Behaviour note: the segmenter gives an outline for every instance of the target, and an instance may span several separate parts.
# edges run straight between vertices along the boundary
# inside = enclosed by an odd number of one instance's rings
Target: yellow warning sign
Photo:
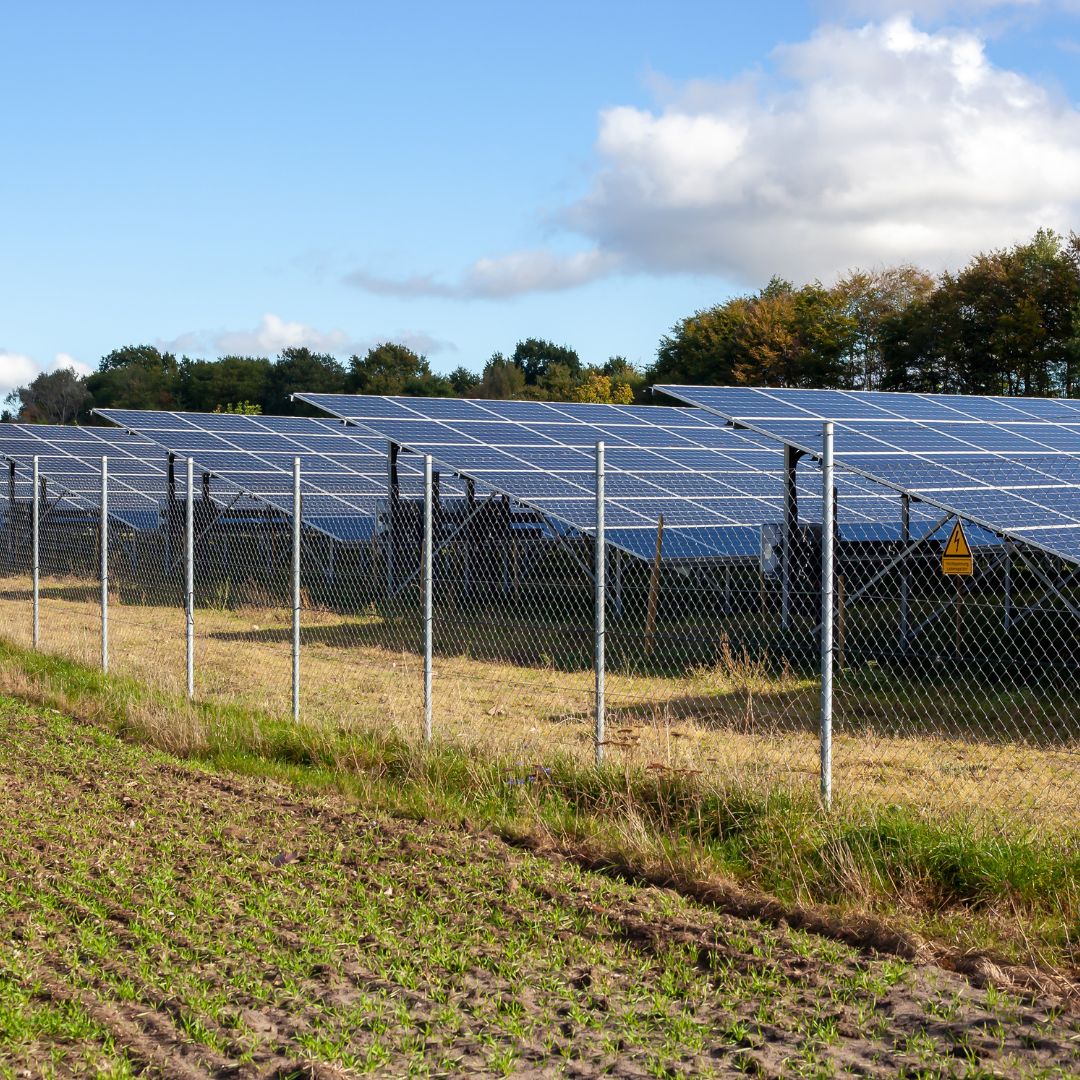
[[[966,537],[961,520],[957,519],[942,554],[942,571],[944,575],[972,576],[973,572],[973,560],[972,551]]]

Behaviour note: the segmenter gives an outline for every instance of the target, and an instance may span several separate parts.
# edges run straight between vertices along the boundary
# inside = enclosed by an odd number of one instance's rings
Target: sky
[[[849,268],[914,263],[935,271],[963,265],[974,253],[1028,238],[1040,226],[1080,231],[1080,0],[949,0],[720,3],[548,0],[543,4],[218,1],[164,3],[0,3],[0,394],[60,365],[88,372],[113,348],[145,342],[192,356],[269,355],[298,344],[344,357],[389,339],[426,353],[435,370],[480,369],[490,355],[532,335],[575,347],[587,364],[618,354],[645,366],[668,328],[691,312],[761,286],[773,275],[828,283]]]

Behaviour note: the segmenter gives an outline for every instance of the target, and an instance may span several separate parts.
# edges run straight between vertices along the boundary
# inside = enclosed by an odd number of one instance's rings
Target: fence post
[[[32,542],[31,563],[32,585],[32,645],[35,650],[39,648],[40,594],[39,578],[40,574],[40,496],[39,457],[35,455],[32,461],[33,486],[32,509]]]
[[[605,448],[603,442],[597,442],[595,449],[595,502],[594,621],[595,709],[596,764],[601,764],[604,757],[605,729],[605,584],[606,556],[605,517]]]
[[[425,454],[424,463],[423,575],[424,605],[424,718],[423,737],[426,744],[432,741],[433,713],[432,681],[433,649],[433,486],[432,457]]]
[[[100,522],[99,526],[100,544],[101,665],[102,671],[107,673],[109,666],[108,608],[109,571],[108,558],[108,458],[103,454],[101,462]]]
[[[194,508],[193,485],[193,460],[189,457],[186,461],[185,534],[185,610],[186,632],[186,679],[187,695],[189,700],[194,699]]]
[[[820,796],[823,807],[828,811],[832,801],[832,740],[834,561],[834,530],[835,518],[833,462],[834,423],[827,421],[823,424],[822,447],[822,492],[821,641],[820,645],[821,669],[820,732]]]
[[[300,643],[301,577],[301,509],[300,459],[297,455],[293,460],[292,552],[291,569],[292,641],[292,713],[294,721],[298,721],[300,716]]]

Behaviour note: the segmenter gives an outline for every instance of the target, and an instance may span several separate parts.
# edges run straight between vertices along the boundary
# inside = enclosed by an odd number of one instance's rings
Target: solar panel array
[[[100,460],[103,455],[108,457],[110,516],[136,529],[151,530],[158,527],[166,490],[166,457],[151,441],[111,429],[71,426],[2,424],[0,428],[0,457],[16,466],[15,499],[32,498],[32,458],[39,457],[39,475],[45,479],[47,494],[62,497],[90,512],[100,507],[101,475]]]
[[[668,386],[655,389],[812,453],[821,453],[821,420],[834,420],[836,463],[996,531],[1080,563],[1080,400],[841,391]]]
[[[181,458],[191,457],[200,472],[207,472],[285,514],[292,513],[292,467],[294,456],[301,459],[302,516],[306,525],[344,542],[367,540],[374,532],[377,502],[388,494],[386,440],[348,430],[340,422],[321,418],[263,416],[102,409],[96,411],[109,421],[145,436]],[[418,496],[422,491],[422,472],[415,464],[403,462],[399,472],[403,493]]]
[[[646,559],[653,556],[658,518],[663,514],[665,555],[679,559],[756,555],[760,549],[760,525],[783,520],[782,456],[767,438],[731,430],[702,411],[677,408],[298,393],[295,397],[420,454],[429,454],[441,466],[474,479],[586,534],[594,530],[595,443],[603,440],[606,450],[606,521],[608,542]],[[896,536],[899,527],[899,500],[882,488],[854,477],[840,480],[844,491],[841,527],[849,538]],[[798,492],[804,519],[820,521],[820,473],[802,469]],[[917,514],[914,526],[925,527],[933,516]]]

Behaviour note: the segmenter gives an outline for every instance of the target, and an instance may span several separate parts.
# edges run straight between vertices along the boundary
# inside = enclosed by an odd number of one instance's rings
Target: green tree
[[[574,377],[580,372],[581,362],[577,352],[567,346],[558,345],[547,340],[530,337],[517,343],[511,359],[523,372],[526,384],[532,386],[540,385],[549,368],[555,365],[563,365]]]
[[[177,407],[180,389],[179,366],[175,355],[148,345],[130,346],[115,350],[102,358],[96,371],[87,378],[86,384],[96,407],[140,409],[167,409]]]
[[[885,377],[885,337],[892,331],[895,321],[914,305],[924,303],[934,291],[934,278],[929,274],[909,264],[872,271],[853,270],[841,277],[832,291],[839,300],[844,311],[852,321],[850,347],[843,360],[845,370],[841,382],[846,388],[868,390],[880,389]]]
[[[262,415],[262,407],[258,404],[244,400],[239,402],[229,403],[215,407],[213,412],[217,414],[255,416]]]
[[[728,385],[734,384],[735,327],[742,313],[736,310],[735,305],[746,301],[731,301],[708,309],[700,310],[681,320],[661,339],[656,360],[645,375],[649,383],[665,383]]]
[[[908,310],[889,322],[885,336],[885,384],[888,388],[983,394],[1071,394],[1076,390],[1080,351],[1077,347],[1077,314],[1080,307],[1080,264],[1075,237],[1066,241],[1051,231],[1039,230],[1030,242],[978,255],[956,274],[942,274],[929,298],[913,301]]]
[[[432,372],[427,358],[400,344],[387,342],[369,349],[364,358],[354,355],[350,359],[346,385],[348,391],[368,394],[391,395],[448,396],[453,391],[449,380]]]
[[[290,394],[302,392],[323,393],[340,393],[346,391],[346,370],[332,355],[315,353],[305,347],[292,347],[282,351],[273,364],[269,376],[265,411],[270,414],[285,415],[309,415],[317,412],[298,402],[290,401]]]
[[[228,403],[238,401],[258,404],[265,412],[271,374],[271,361],[266,358],[229,355],[216,360],[194,360],[184,357],[180,363],[180,397],[183,407],[192,411],[211,412]]]
[[[496,351],[486,364],[479,382],[471,396],[478,398],[507,400],[520,397],[525,389],[525,378],[523,370],[515,363]]]
[[[455,396],[464,397],[469,396],[479,385],[482,377],[463,366],[459,366],[449,373],[448,380],[452,391]]]
[[[90,402],[91,396],[84,377],[78,376],[72,368],[60,368],[51,372],[43,372],[34,378],[28,385],[17,388],[9,394],[5,400],[17,407],[17,415],[22,422],[53,424],[70,424],[78,420]]]
[[[661,342],[656,363],[649,372],[650,380],[721,385],[739,384],[774,386],[832,386],[841,384],[843,370],[842,357],[850,348],[855,321],[844,311],[841,299],[815,282],[797,289],[789,282],[774,277],[757,295],[737,297],[713,308],[695,313],[675,326]]]

